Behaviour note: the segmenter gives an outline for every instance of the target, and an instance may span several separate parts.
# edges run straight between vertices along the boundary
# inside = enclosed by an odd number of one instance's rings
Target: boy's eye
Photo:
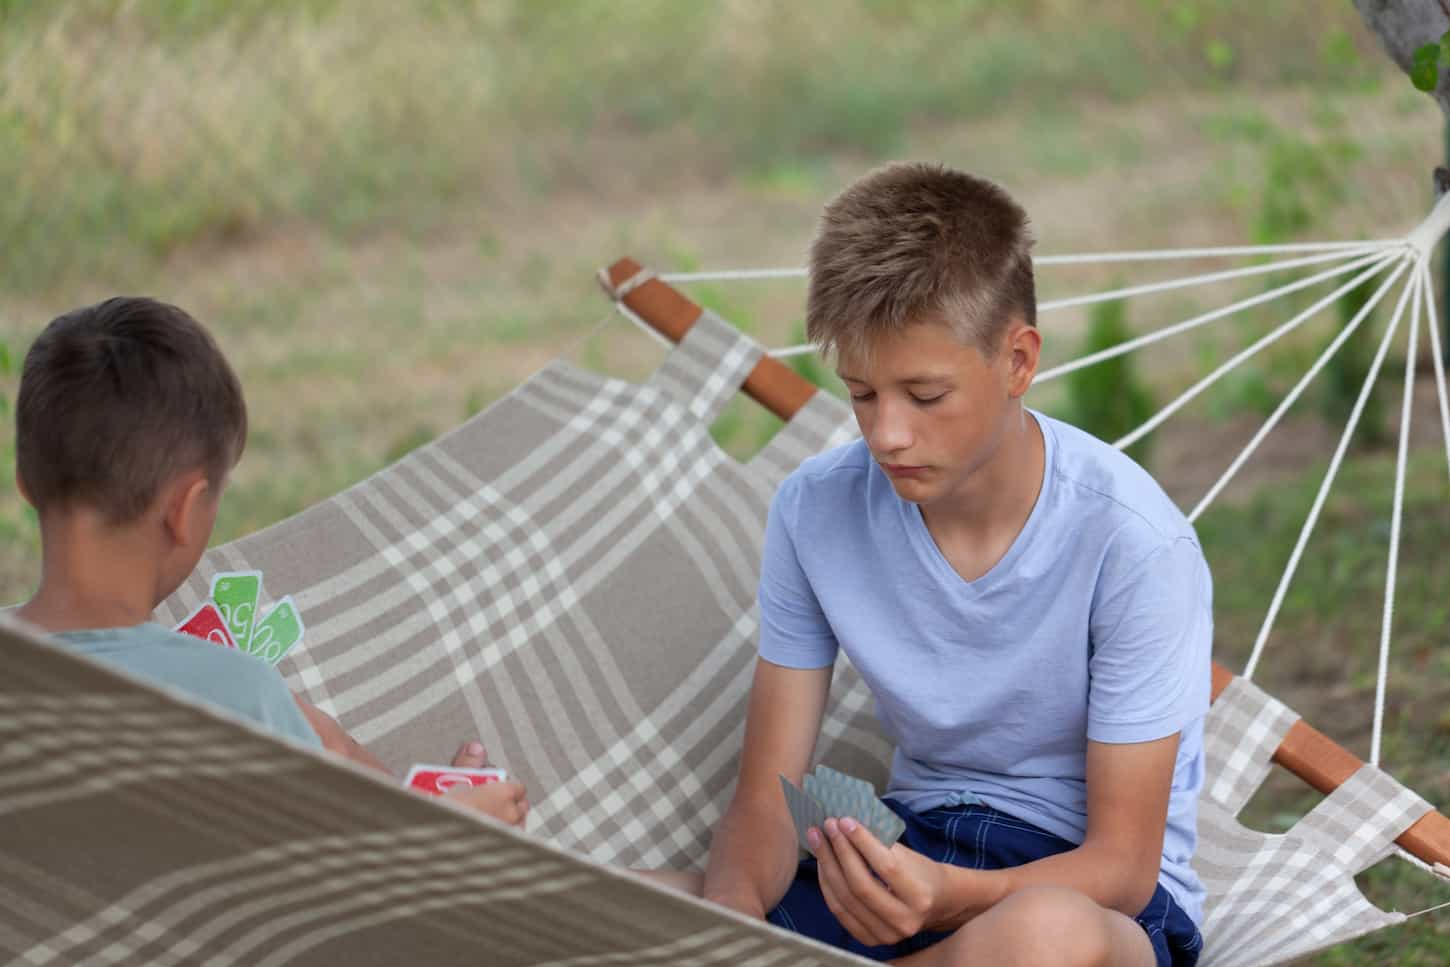
[[[915,402],[921,405],[931,405],[943,399],[946,393],[944,392],[931,397],[920,397],[913,395],[912,398]]]
[[[850,399],[854,402],[866,402],[875,397],[875,392],[867,391],[850,394]]]

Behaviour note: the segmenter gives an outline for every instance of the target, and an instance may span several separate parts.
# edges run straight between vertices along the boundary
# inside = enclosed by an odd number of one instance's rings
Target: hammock
[[[308,625],[306,643],[281,662],[289,685],[331,714],[397,771],[475,735],[530,788],[535,803],[526,835],[394,787],[381,776],[268,735],[221,711],[83,660],[13,623],[0,623],[0,961],[15,964],[563,964],[847,964],[857,959],[621,873],[619,868],[699,869],[735,776],[756,637],[755,585],[766,511],[774,486],[804,458],[856,435],[849,407],[813,387],[731,326],[626,259],[603,274],[624,312],[679,341],[645,383],[602,377],[557,360],[475,418],[362,483],[267,530],[211,551],[156,617],[175,623],[206,598],[214,573],[258,569],[271,589],[292,594]],[[1352,876],[1400,848],[1429,865],[1450,861],[1450,822],[1379,769],[1336,746],[1251,682],[1216,668],[1196,866],[1208,889],[1205,967],[1282,961],[1404,920],[1363,898]],[[844,656],[838,662],[817,758],[882,785],[892,751],[875,726],[869,693]],[[1253,832],[1234,819],[1277,759],[1301,773],[1327,797],[1285,835]],[[742,464],[717,449],[707,430],[740,386],[789,420],[757,456]],[[1412,293],[1418,322],[1437,227],[1406,240],[1320,248],[1307,259],[1379,265],[1414,259],[1396,323]]]

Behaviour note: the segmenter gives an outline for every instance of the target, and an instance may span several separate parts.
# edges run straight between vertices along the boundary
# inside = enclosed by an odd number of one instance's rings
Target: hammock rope
[[[1406,477],[1408,448],[1414,386],[1414,370],[1418,345],[1417,339],[1425,293],[1424,274],[1417,272],[1410,284],[1414,290],[1414,303],[1408,335],[1404,380],[1389,547],[1371,743],[1370,764],[1378,768],[1380,761],[1396,583]]]
[[[1413,286],[1408,282],[1402,291],[1397,305],[1347,422],[1329,466],[1277,588],[1243,674],[1245,678],[1251,679],[1308,542],[1317,522],[1384,361],[1390,344],[1402,318]],[[1366,304],[1366,309],[1371,308],[1408,267],[1403,263],[1377,293],[1374,300]],[[1320,356],[1320,364],[1327,362],[1331,353]],[[1344,340],[1340,339],[1331,348],[1337,350]],[[1358,322],[1368,314],[1361,309]]]
[[[1252,455],[1261,443],[1278,424],[1316,376],[1342,346],[1368,317],[1375,307],[1405,268],[1403,264],[1381,286],[1328,346],[1284,398],[1227,469],[1188,515],[1189,522],[1196,522]]]
[[[1410,313],[1385,592],[1378,659],[1370,765],[1380,764],[1406,477],[1418,334],[1421,322],[1428,328],[1441,427],[1450,471],[1450,403],[1429,266],[1430,253],[1450,228],[1450,196],[1442,197],[1422,223],[1401,238],[1372,240],[1122,251],[1034,257],[1035,266],[1083,265],[1213,258],[1287,256],[1291,258],[1045,301],[1037,306],[1040,313],[1332,263],[1328,268],[1200,315],[1160,328],[1043,371],[1035,382],[1049,381],[1340,276],[1358,274],[1232,356],[1114,444],[1119,450],[1135,444],[1230,372],[1393,265],[1393,270],[1310,366],[1188,515],[1194,523],[1222,492],[1319,373],[1368,318],[1392,287],[1409,271],[1393,313],[1274,594],[1242,674],[1245,679],[1253,678],[1273,627],[1407,308]],[[618,311],[657,340],[669,342],[619,300],[651,277],[670,283],[804,279],[808,270],[798,267],[669,273],[642,272],[611,291]],[[816,352],[814,344],[804,344],[767,351],[780,360]]]
[[[1194,287],[1219,282],[1248,278],[1382,252],[1386,246],[1378,245],[1345,251],[1336,251],[1287,260],[1209,273],[1204,273],[1077,296],[1045,301],[1038,304],[1039,315],[1065,308],[1083,306]]]
[[[1381,257],[1378,250],[1350,262],[1321,272],[1156,330],[1046,370],[1034,379],[1034,383],[1043,383],[1188,331],[1211,322],[1230,317],[1240,312],[1269,302],[1327,280],[1352,272]]]
[[[1314,253],[1374,247],[1391,247],[1405,244],[1404,238],[1358,241],[1334,241],[1264,245],[1141,250],[1037,256],[1032,260],[1038,266],[1177,260],[1204,258]],[[809,271],[804,267],[775,268],[665,273],[657,275],[661,280],[672,284],[711,281],[764,281],[784,279],[805,278]]]
[[[1436,912],[1450,906],[1450,900],[1431,907],[1409,914],[1404,915],[1406,919],[1412,919],[1432,913]]]
[[[1426,297],[1425,303],[1427,327],[1429,331],[1438,401],[1447,460],[1447,471],[1450,471],[1450,399],[1447,395],[1445,368],[1445,360],[1440,342],[1434,297]],[[1427,295],[1433,296],[1434,291],[1427,261],[1421,263],[1420,270]]]
[[[1379,256],[1377,261],[1362,273],[1338,288],[1232,357],[1167,405],[1137,428],[1113,443],[1118,449],[1125,449],[1162,424],[1179,409],[1238,366],[1291,332],[1343,296],[1386,268],[1394,259],[1393,255]]]

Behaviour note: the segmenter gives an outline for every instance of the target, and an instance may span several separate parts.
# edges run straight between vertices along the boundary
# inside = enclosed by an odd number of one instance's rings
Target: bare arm
[[[1088,825],[1084,841],[1078,848],[1016,867],[988,873],[968,870],[959,871],[975,875],[959,878],[949,875],[943,924],[956,927],[1004,897],[1027,886],[1046,885],[1066,886],[1085,894],[1104,907],[1135,917],[1147,904],[1157,885],[1173,774],[1179,738],[1176,734],[1159,740],[1129,744],[1088,743],[1086,767]]]
[[[391,776],[391,771],[368,749],[348,734],[334,718],[294,693],[294,700],[327,750]]]
[[[954,930],[1017,891],[1034,885],[1073,888],[1108,909],[1135,916],[1148,902],[1157,883],[1178,735],[1154,741],[1119,745],[1089,742],[1087,756],[1088,826],[1083,844],[1066,852],[1008,869],[984,871],[935,862],[899,844],[887,849],[854,819],[827,819],[824,838],[813,839],[826,903],[852,935],[869,944],[890,943],[925,930]]]
[[[506,781],[475,787],[457,787],[446,794],[453,800],[511,825],[522,827],[530,807],[524,786],[518,782]],[[331,716],[295,694],[292,697],[327,750],[391,776],[391,771],[369,750],[354,738]],[[486,761],[482,744],[466,743],[454,757],[453,764],[474,767],[482,766]]]
[[[713,837],[703,890],[704,897],[761,919],[784,895],[795,871],[798,853],[794,831],[780,786],[780,774],[799,783],[811,759],[825,709],[831,679],[832,667],[803,670],[787,668],[759,659],[750,694],[739,779],[733,798]]]

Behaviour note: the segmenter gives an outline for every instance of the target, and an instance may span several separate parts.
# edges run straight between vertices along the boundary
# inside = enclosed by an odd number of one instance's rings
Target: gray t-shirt
[[[132,627],[62,632],[54,636],[71,650],[137,676],[167,685],[248,718],[270,731],[320,749],[322,743],[308,723],[276,669],[260,659],[149,623]]]

